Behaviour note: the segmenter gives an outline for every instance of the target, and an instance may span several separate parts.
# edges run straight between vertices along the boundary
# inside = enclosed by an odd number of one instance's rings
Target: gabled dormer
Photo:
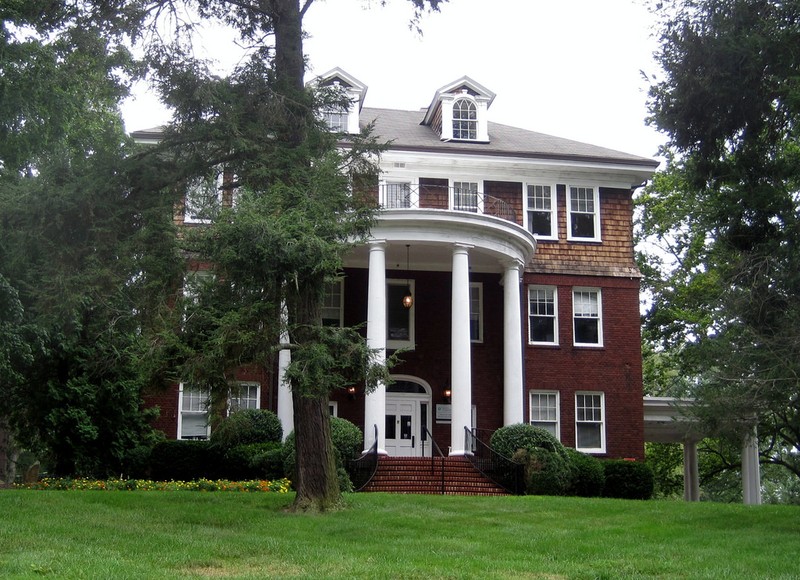
[[[313,86],[325,87],[334,86],[344,89],[350,101],[350,107],[346,110],[335,110],[323,111],[323,116],[331,131],[352,134],[359,133],[359,115],[368,87],[360,81],[343,70],[337,67],[313,79],[309,84]]]
[[[488,126],[488,109],[495,97],[494,93],[468,77],[465,76],[437,90],[431,103],[427,110],[422,124],[429,126],[438,134],[441,140],[446,141],[454,140],[469,142],[489,143]]]

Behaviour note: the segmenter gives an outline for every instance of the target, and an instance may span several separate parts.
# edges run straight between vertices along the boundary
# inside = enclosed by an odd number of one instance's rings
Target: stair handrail
[[[354,460],[350,460],[347,465],[347,470],[353,485],[354,491],[360,491],[366,487],[373,478],[377,470],[378,460],[378,429],[377,424],[374,424],[374,441],[371,447],[358,458]]]
[[[465,426],[465,449],[472,451],[465,455],[472,465],[486,477],[509,492],[516,495],[522,495],[524,491],[523,465],[514,462],[509,458],[498,453],[478,437],[476,429],[471,429]]]
[[[440,470],[441,494],[445,495],[445,467],[444,469],[445,456],[436,442],[432,434],[428,429],[427,426],[423,426],[422,431],[431,442],[431,475],[435,475],[435,462],[436,456],[440,456]],[[425,438],[422,441],[422,452],[423,458],[425,453]],[[435,449],[437,455],[433,455]]]

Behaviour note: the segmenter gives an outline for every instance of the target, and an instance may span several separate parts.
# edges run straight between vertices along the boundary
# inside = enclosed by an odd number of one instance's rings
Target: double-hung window
[[[343,280],[336,280],[325,285],[325,292],[323,297],[322,316],[322,321],[324,326],[343,327]]]
[[[537,286],[533,285],[528,287],[529,321],[529,343],[534,344],[558,344],[557,295],[557,288],[552,286]]]
[[[599,188],[590,186],[573,186],[568,186],[567,215],[568,239],[578,241],[600,241]]]
[[[483,343],[483,328],[482,293],[483,287],[481,283],[470,283],[470,338],[472,342]]]
[[[479,203],[478,182],[455,181],[453,184],[453,209],[459,211],[466,211],[475,213],[479,212]]]
[[[403,299],[409,289],[415,297],[415,289],[414,280],[406,280],[388,279],[387,284],[386,300],[387,328],[387,349],[414,348],[414,321],[415,305],[407,309],[403,303]]]
[[[411,208],[411,185],[407,182],[388,182],[384,184],[384,195],[383,206],[388,209]]]
[[[260,385],[257,383],[237,383],[231,386],[230,391],[229,408],[231,413],[244,409],[260,409]]]
[[[602,327],[602,302],[600,289],[588,288],[573,288],[573,341],[576,346],[603,346]]]
[[[222,166],[217,166],[207,175],[191,179],[187,185],[184,200],[184,223],[210,223],[216,218],[222,206],[223,188],[223,170]]]
[[[556,213],[555,188],[549,185],[543,185],[527,184],[527,223],[528,229],[536,238],[551,239],[556,239]]]
[[[182,383],[179,386],[179,398],[178,439],[207,439],[210,434],[209,416],[210,396],[209,390]]]
[[[575,394],[576,442],[576,449],[586,452],[595,453],[605,453],[605,422],[604,393],[580,392]]]
[[[339,110],[329,110],[323,112],[323,119],[331,132],[344,133],[348,131],[348,112]]]
[[[531,391],[529,395],[530,397],[530,424],[536,427],[543,428],[560,440],[559,415],[559,393],[556,391]]]
[[[474,102],[468,99],[459,99],[453,103],[453,138],[461,140],[477,140],[477,108]]]

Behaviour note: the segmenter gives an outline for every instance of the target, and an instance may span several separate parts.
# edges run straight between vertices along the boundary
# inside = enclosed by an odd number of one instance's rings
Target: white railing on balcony
[[[408,183],[384,183],[379,187],[379,205],[385,210],[399,209],[422,208],[445,209],[449,210],[483,214],[501,218],[518,224],[515,210],[504,200],[491,196],[486,195],[478,190],[461,187],[433,186],[413,187]],[[442,207],[445,202],[447,207]]]

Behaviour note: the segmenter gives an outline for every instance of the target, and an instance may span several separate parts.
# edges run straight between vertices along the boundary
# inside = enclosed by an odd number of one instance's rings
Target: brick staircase
[[[442,458],[434,458],[435,470],[431,473],[431,458],[395,457],[381,456],[378,461],[377,469],[373,478],[362,491],[369,492],[442,494]],[[504,489],[485,477],[464,457],[445,457],[444,462],[444,493],[452,495],[507,495]]]

